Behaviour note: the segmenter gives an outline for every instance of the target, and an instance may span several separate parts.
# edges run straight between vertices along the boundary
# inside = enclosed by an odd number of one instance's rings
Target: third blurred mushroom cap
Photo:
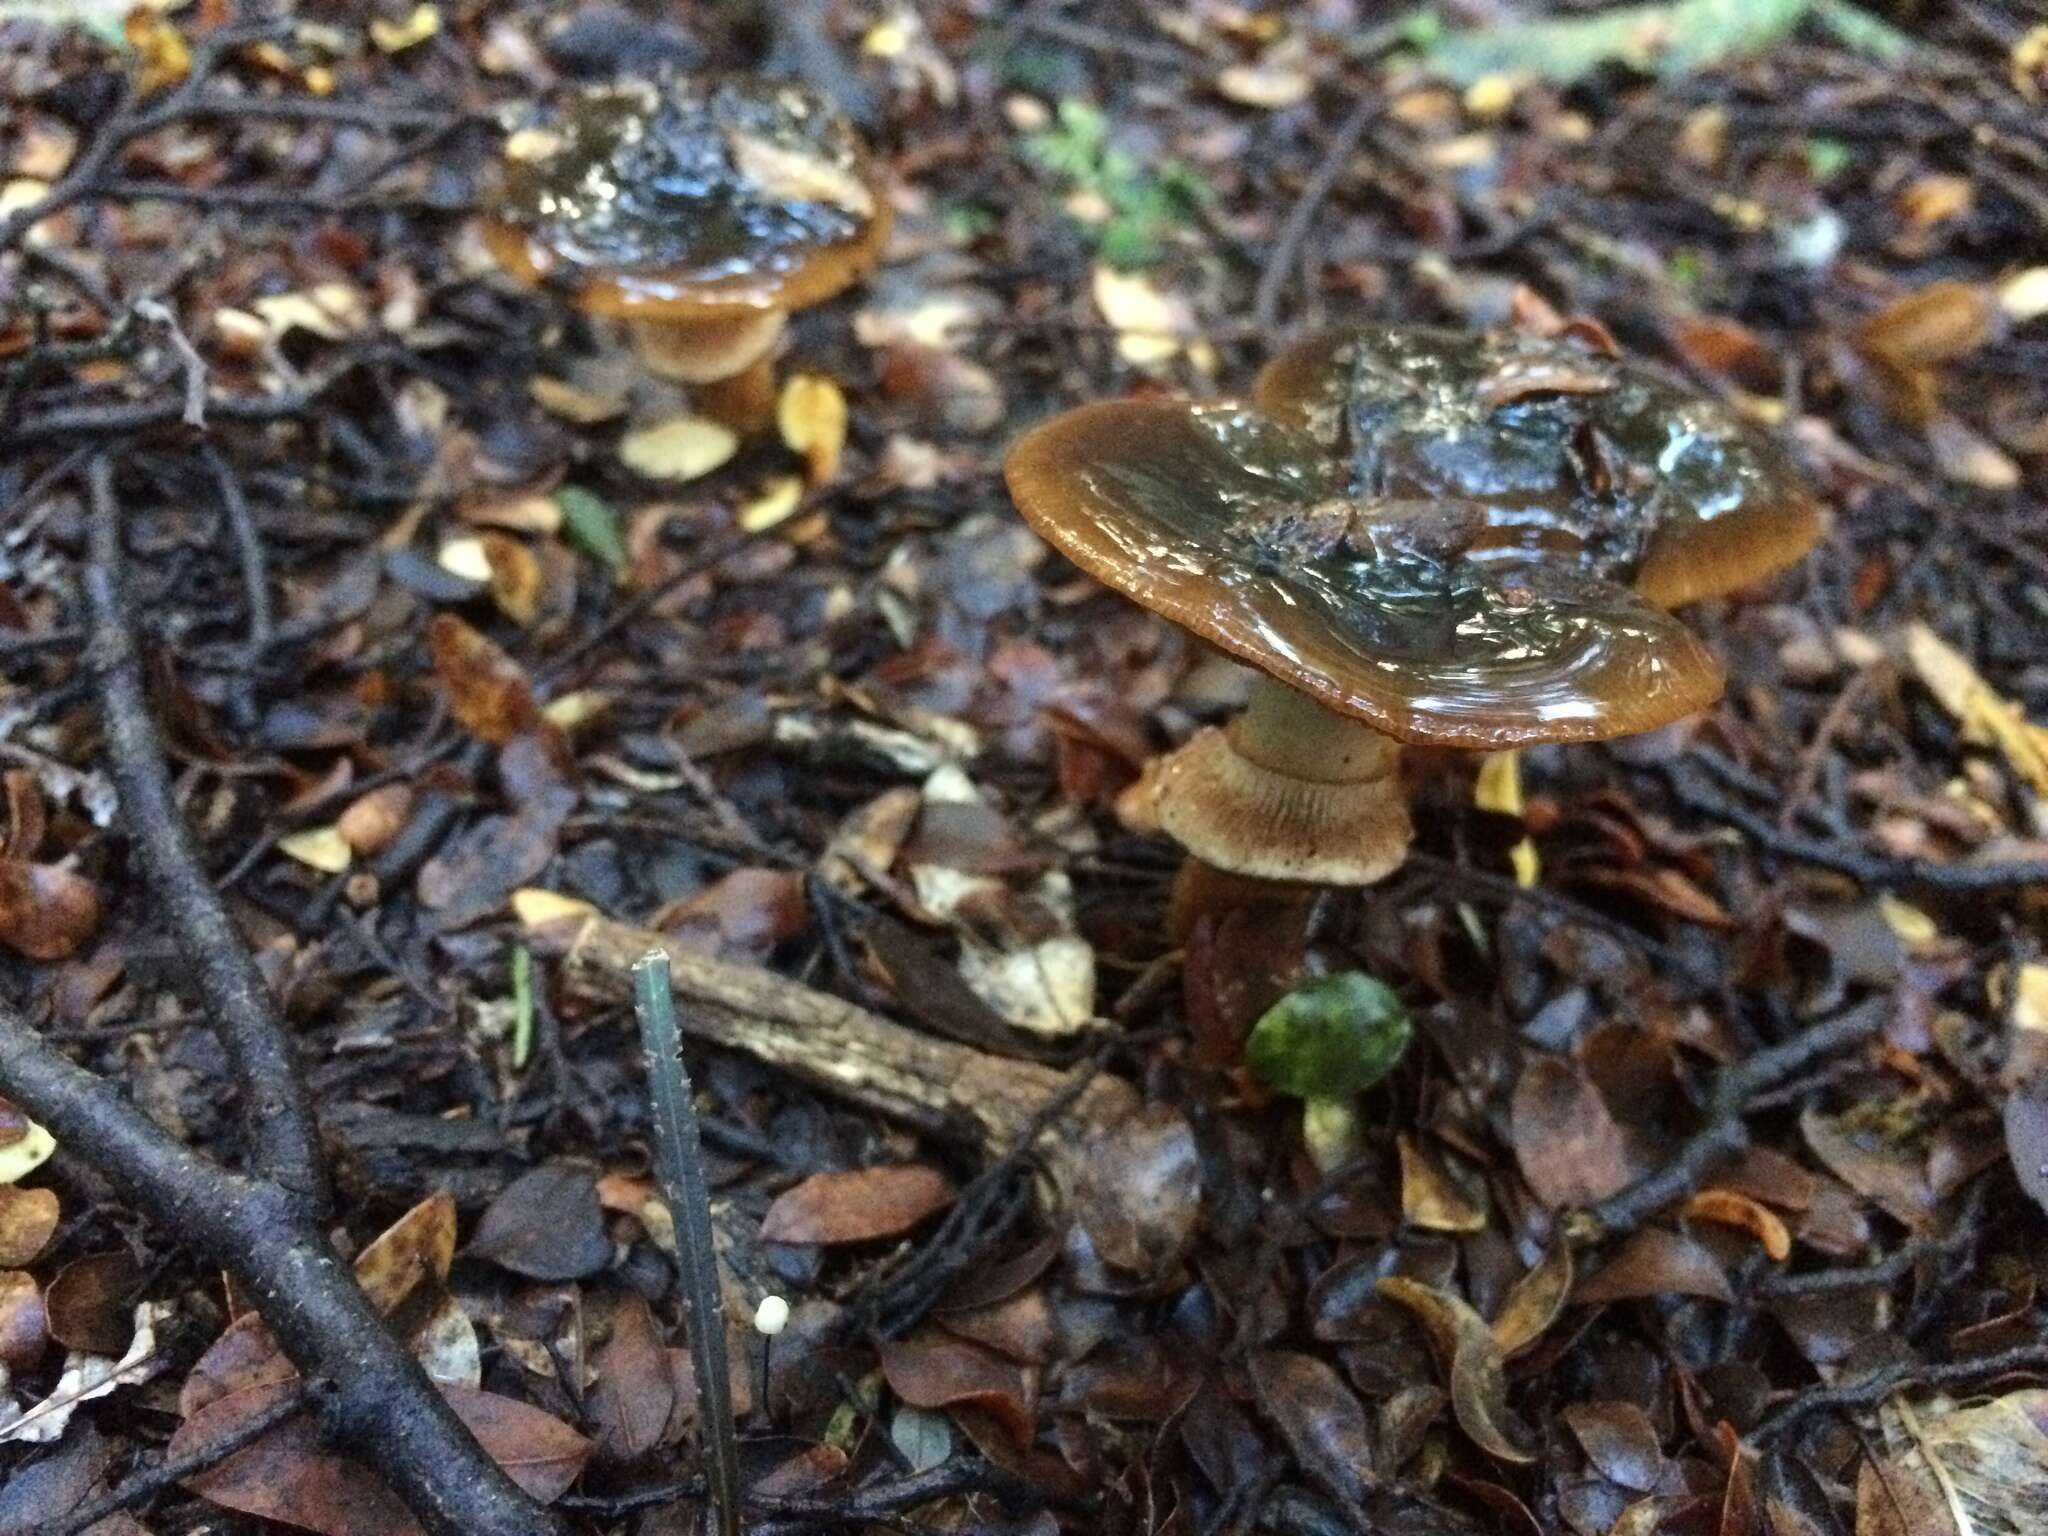
[[[1244,407],[1120,401],[1078,408],[1027,434],[1010,453],[1005,473],[1025,518],[1059,550],[1098,579],[1325,705],[1401,741],[1481,748],[1604,738],[1652,729],[1700,708],[1720,694],[1720,669],[1683,624],[1582,561],[1531,548],[1508,558],[1480,558],[1491,513],[1476,501],[1407,484],[1390,497],[1360,484],[1332,434],[1284,424]]]
[[[819,302],[861,277],[875,263],[887,233],[888,213],[878,170],[850,125],[815,94],[795,83],[744,76],[712,76],[626,82],[583,90],[564,109],[509,138],[498,202],[484,232],[493,252],[509,271],[527,282],[561,282],[579,306],[600,314],[695,320],[750,310],[796,310]]]

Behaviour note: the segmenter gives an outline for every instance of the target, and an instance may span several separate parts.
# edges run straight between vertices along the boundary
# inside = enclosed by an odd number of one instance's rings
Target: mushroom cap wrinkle
[[[1383,497],[1459,497],[1484,507],[1488,528],[1470,552],[1477,558],[1573,559],[1598,575],[1629,582],[1650,601],[1664,608],[1741,589],[1797,561],[1820,537],[1825,516],[1787,457],[1769,437],[1717,401],[1679,389],[1648,370],[1561,339],[1384,325],[1337,330],[1306,338],[1275,357],[1257,378],[1252,399],[1260,410],[1347,457],[1358,490]]]
[[[1010,452],[1005,473],[1022,514],[1055,547],[1094,577],[1322,704],[1400,741],[1477,748],[1598,739],[1653,729],[1709,704],[1723,687],[1719,667],[1682,623],[1583,559],[1474,547],[1490,536],[1487,505],[1429,487],[1363,488],[1335,442],[1300,411],[1291,423],[1247,406],[1125,401],[1081,406],[1026,434]]]
[[[494,216],[485,225],[485,239],[502,266],[524,282],[561,284],[580,307],[598,314],[669,320],[713,319],[747,311],[801,309],[829,297],[863,275],[877,260],[890,223],[880,172],[849,124],[812,91],[791,82],[736,75],[631,81],[585,89],[557,114],[509,139]]]

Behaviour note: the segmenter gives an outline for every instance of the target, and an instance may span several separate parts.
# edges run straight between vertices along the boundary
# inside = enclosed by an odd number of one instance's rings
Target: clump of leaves
[[[1061,180],[1066,196],[1081,195],[1097,200],[1108,211],[1105,219],[1082,226],[1101,258],[1125,271],[1157,262],[1172,231],[1189,224],[1214,194],[1199,172],[1176,157],[1146,168],[1129,152],[1112,144],[1107,117],[1087,103],[1070,98],[1060,101],[1054,124],[1024,137],[1023,150],[1028,158]]]

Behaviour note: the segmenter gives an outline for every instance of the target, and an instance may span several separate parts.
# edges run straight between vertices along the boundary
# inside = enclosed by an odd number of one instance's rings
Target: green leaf
[[[1315,981],[1287,995],[1257,1021],[1246,1044],[1246,1061],[1253,1074],[1275,1091],[1303,1099],[1343,1099],[1363,1091],[1384,1077],[1400,1059],[1413,1033],[1408,1011],[1394,991],[1378,980],[1361,972],[1343,972]]]
[[[623,573],[629,562],[629,555],[624,542],[616,512],[607,501],[595,493],[581,487],[565,486],[554,492],[554,498],[562,513],[564,529],[571,543],[588,555],[610,567],[615,574]]]
[[[1814,11],[1817,20],[1845,46],[1882,63],[1897,63],[1913,51],[1913,41],[1909,35],[1888,23],[1843,0],[1816,0]]]
[[[514,1014],[511,1048],[511,1066],[516,1071],[523,1070],[530,1060],[534,1036],[535,1016],[532,953],[524,944],[515,947],[512,954],[511,975],[513,990]]]
[[[1673,0],[1669,3],[1631,4],[1593,15],[1555,18],[1447,33],[1423,47],[1432,66],[1458,83],[1467,84],[1489,75],[1530,75],[1561,84],[1574,82],[1609,64],[1667,76],[1687,75],[1733,57],[1760,52],[1785,39],[1814,8],[1818,0]]]

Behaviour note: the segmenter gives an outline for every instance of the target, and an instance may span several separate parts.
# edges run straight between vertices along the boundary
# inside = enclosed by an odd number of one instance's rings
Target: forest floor
[[[1497,6],[839,3],[791,56],[863,113],[892,179],[896,229],[873,278],[794,322],[783,432],[735,451],[627,366],[609,329],[497,273],[477,234],[503,129],[531,104],[618,69],[749,67],[767,47],[723,6],[304,4],[251,26],[220,0],[138,9],[0,5],[0,1092],[35,1112],[0,1114],[0,1534],[298,1527],[378,1536],[429,1527],[534,1531],[485,1478],[434,1497],[433,1423],[403,1356],[358,1360],[363,1296],[295,1234],[324,1233],[487,1450],[570,1531],[684,1532],[704,1502],[703,1437],[624,966],[659,933],[673,949],[720,1245],[749,1529],[1137,1533],[2017,1534],[2048,1512],[2048,641],[2048,13],[2026,0],[1926,0],[1881,25],[1856,7],[1687,1],[1529,37]],[[1685,611],[1732,679],[1716,708],[1647,737],[1521,754],[1521,812],[1454,753],[1418,765],[1415,858],[1382,885],[1165,937],[1174,847],[1120,827],[1113,802],[1144,761],[1241,701],[1244,683],[1180,631],[1085,579],[1023,528],[1000,479],[1005,444],[1065,406],[1138,394],[1229,398],[1287,338],[1346,320],[1538,327],[1574,317],[1780,435],[1832,510],[1821,546],[1765,588]],[[1266,1093],[1241,1065],[1245,1032],[1307,977],[1362,970],[1399,992],[1416,1032],[1334,1172],[1311,1159],[1300,1103]],[[768,1294],[792,1308],[772,1343],[750,1325]]]

